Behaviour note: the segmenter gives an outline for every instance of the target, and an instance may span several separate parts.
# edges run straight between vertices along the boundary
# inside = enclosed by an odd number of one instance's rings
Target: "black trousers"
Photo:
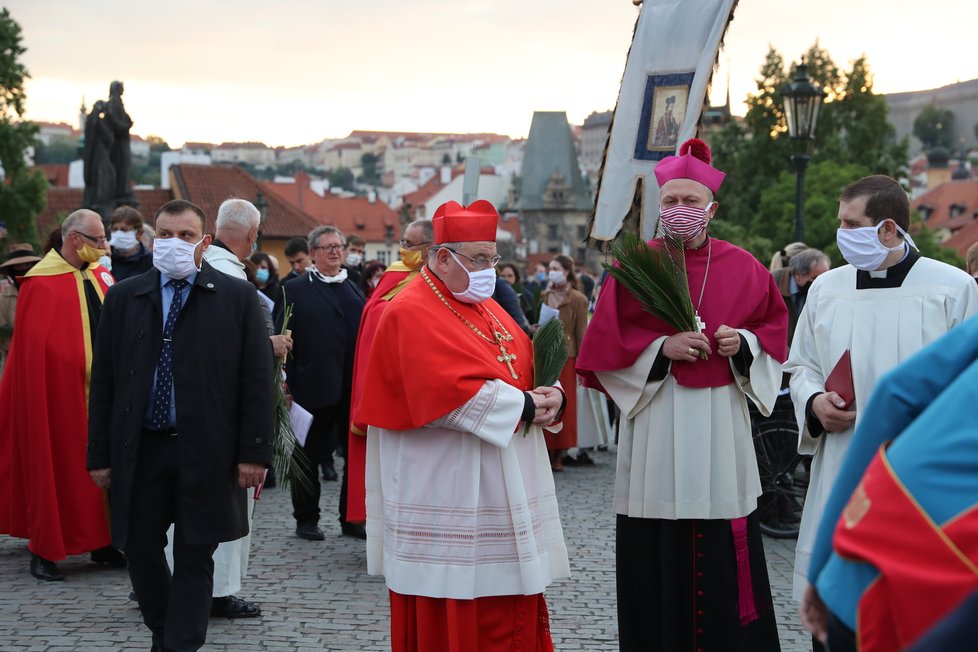
[[[168,652],[190,652],[198,650],[205,642],[212,595],[214,565],[212,556],[218,544],[189,545],[183,541],[183,523],[178,500],[179,478],[178,436],[142,431],[136,472],[133,484],[127,539],[126,554],[131,581],[145,623],[152,633],[154,645]],[[171,523],[175,524],[174,543],[174,568],[172,577],[165,558],[166,533]]]
[[[306,455],[311,463],[307,465],[296,464],[296,468],[301,470],[306,477],[306,484],[311,490],[300,486],[296,483],[291,483],[291,493],[293,508],[293,515],[297,524],[318,523],[321,511],[319,505],[321,490],[318,471],[321,464],[333,466],[333,451],[340,447],[344,461],[338,510],[340,523],[345,522],[348,481],[347,446],[338,447],[337,442],[348,434],[350,419],[350,395],[344,395],[336,405],[312,411],[313,419],[304,448]]]

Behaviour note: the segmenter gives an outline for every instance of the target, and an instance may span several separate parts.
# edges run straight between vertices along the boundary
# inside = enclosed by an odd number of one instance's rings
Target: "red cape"
[[[364,390],[364,381],[369,354],[380,318],[390,302],[410,280],[417,276],[417,271],[411,271],[402,264],[395,263],[387,269],[365,305],[360,321],[353,372],[351,400],[351,425],[348,437],[348,475],[347,521],[356,523],[366,521],[365,492],[366,439],[367,426],[360,418],[360,405]]]
[[[698,303],[709,256],[710,263],[700,312],[713,353],[708,359],[694,362],[673,361],[669,369],[679,385],[695,388],[718,387],[735,382],[728,360],[716,354],[717,346],[714,333],[723,324],[736,329],[745,329],[757,335],[763,350],[782,363],[787,357],[787,310],[773,277],[751,254],[722,240],[711,238],[708,244],[686,252],[687,279],[694,308]],[[644,310],[635,298],[609,275],[602,287],[593,317],[587,328],[577,360],[577,370],[585,386],[602,389],[594,372],[624,369],[632,365],[646,348],[657,338],[676,334],[676,330]],[[660,241],[652,240],[649,246],[658,246]]]
[[[19,292],[14,335],[0,385],[0,532],[29,540],[30,551],[52,562],[110,545],[105,498],[86,471],[88,382],[91,368],[92,339],[82,277],[91,279],[101,299],[113,280],[107,269],[97,266],[81,273],[52,250],[27,274]]]
[[[428,276],[444,297],[457,312],[489,336],[497,326],[487,311],[496,317],[513,337],[513,341],[505,344],[508,351],[517,355],[513,365],[519,378],[513,379],[507,366],[497,360],[500,350],[498,346],[481,338],[451,311],[420,276],[411,281],[390,303],[380,320],[369,356],[364,386],[371,390],[363,395],[358,416],[363,423],[391,430],[415,429],[442,417],[470,400],[487,380],[498,379],[525,391],[533,387],[532,343],[510,316],[492,298],[477,306],[457,301],[437,277],[428,271]]]

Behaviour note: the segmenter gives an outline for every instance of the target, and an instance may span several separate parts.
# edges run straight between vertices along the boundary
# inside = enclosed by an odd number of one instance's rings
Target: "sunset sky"
[[[80,102],[105,98],[112,79],[125,81],[125,102],[139,135],[160,135],[175,147],[186,141],[262,141],[270,145],[295,145],[344,136],[354,129],[450,132],[495,132],[520,137],[527,135],[533,110],[566,110],[571,121],[578,124],[592,111],[613,109],[638,9],[628,0],[279,0],[172,0],[165,2],[90,0],[9,0],[4,4],[22,27],[27,52],[23,59],[33,77],[28,84],[28,118],[76,124]],[[978,77],[972,43],[978,19],[978,3],[973,0],[823,0],[803,3],[780,0],[740,0],[713,83],[713,104],[723,103],[728,71],[735,114],[740,112],[770,44],[788,60],[796,59],[817,39],[842,67],[865,52],[875,76],[876,92],[923,90]]]

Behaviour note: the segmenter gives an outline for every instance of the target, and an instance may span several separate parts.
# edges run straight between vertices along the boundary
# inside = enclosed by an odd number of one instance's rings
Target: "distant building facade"
[[[898,141],[909,135],[911,152],[918,152],[922,147],[922,143],[913,136],[913,124],[918,114],[926,107],[931,104],[953,112],[954,119],[951,129],[953,148],[975,148],[978,144],[975,129],[978,122],[978,78],[945,86],[935,89],[889,94],[885,95],[889,110],[889,119],[895,128]]]

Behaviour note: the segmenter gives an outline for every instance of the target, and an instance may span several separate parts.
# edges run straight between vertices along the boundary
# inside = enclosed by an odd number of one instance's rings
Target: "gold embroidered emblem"
[[[846,528],[851,529],[857,525],[868,512],[871,506],[871,502],[865,490],[862,481],[857,487],[850,499],[843,512],[843,517]]]

